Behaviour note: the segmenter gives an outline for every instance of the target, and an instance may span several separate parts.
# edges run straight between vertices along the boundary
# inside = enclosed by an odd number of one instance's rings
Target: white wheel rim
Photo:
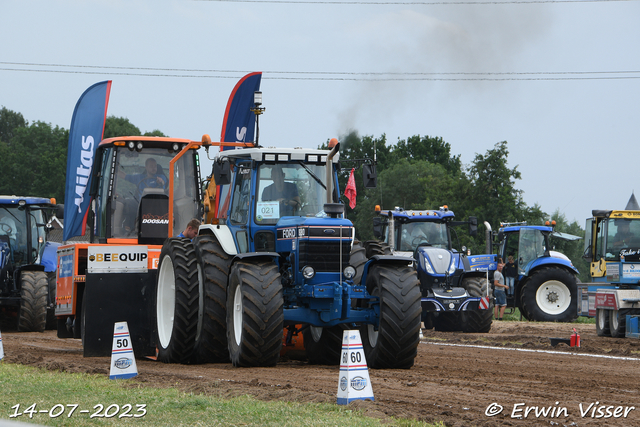
[[[600,309],[598,309],[597,312],[597,318],[598,326],[600,330],[604,330],[605,328],[606,317],[606,313],[604,310]]]
[[[159,341],[162,348],[167,348],[170,342],[172,334],[174,320],[175,306],[175,276],[172,261],[169,255],[166,255],[162,261],[158,277],[157,302],[157,325]]]
[[[233,311],[233,319],[234,335],[236,343],[239,347],[241,341],[243,318],[242,295],[241,288],[239,285],[236,289],[234,296]]]
[[[609,323],[610,321],[610,329],[614,331],[617,331],[619,327],[618,320],[618,310],[610,310],[609,315],[610,313]]]
[[[323,332],[323,328],[322,327],[310,326],[310,328],[311,336],[314,341],[315,342],[319,342]]]
[[[555,280],[551,280],[542,284],[538,289],[536,293],[536,302],[539,308],[545,313],[551,315],[558,315],[564,313],[570,305],[571,301],[571,295],[567,286],[562,282]]]

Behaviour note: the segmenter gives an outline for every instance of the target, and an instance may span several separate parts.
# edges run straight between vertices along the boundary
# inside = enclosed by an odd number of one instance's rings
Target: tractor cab
[[[147,137],[122,137],[108,139],[101,142],[97,151],[98,173],[92,185],[93,207],[93,224],[91,242],[96,243],[109,243],[117,239],[125,239],[120,243],[161,245],[167,237],[174,237],[180,233],[191,219],[200,217],[199,163],[196,149],[180,152],[190,141],[167,138]]]

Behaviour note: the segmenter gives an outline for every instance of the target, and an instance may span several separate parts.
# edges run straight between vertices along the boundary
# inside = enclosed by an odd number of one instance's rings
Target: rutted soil
[[[408,370],[369,370],[376,402],[355,402],[351,404],[371,416],[385,418],[392,416],[412,418],[430,422],[441,421],[450,426],[517,426],[522,425],[623,426],[640,425],[640,340],[597,337],[594,325],[577,325],[502,321],[494,323],[489,334],[448,333],[425,331],[414,367]],[[229,364],[185,365],[167,365],[146,359],[137,361],[139,375],[130,381],[134,386],[176,387],[186,391],[228,397],[249,394],[259,399],[307,402],[335,402],[338,385],[338,366],[311,366],[304,361],[284,359],[274,368],[235,369]],[[19,363],[53,370],[109,375],[110,358],[83,358],[80,340],[60,340],[54,330],[43,333],[22,333],[2,331],[6,363]],[[575,348],[562,343],[552,347],[549,338],[570,338],[574,325],[581,337],[581,348]],[[524,419],[526,407],[537,407],[538,415],[532,409]],[[489,416],[501,409],[499,415]],[[547,416],[539,412],[547,409]],[[603,407],[599,418],[598,407]]]

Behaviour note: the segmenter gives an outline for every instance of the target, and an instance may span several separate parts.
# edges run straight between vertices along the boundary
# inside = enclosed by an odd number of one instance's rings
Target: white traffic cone
[[[3,343],[2,342],[1,331],[0,334],[0,359],[1,361],[4,357]]]
[[[138,375],[137,367],[131,341],[127,321],[114,323],[114,336],[113,341],[110,374],[109,379],[125,379],[134,377]]]
[[[375,400],[373,393],[363,348],[361,337],[358,330],[345,330],[343,334],[342,349],[337,396],[337,404],[345,405],[354,400]]]

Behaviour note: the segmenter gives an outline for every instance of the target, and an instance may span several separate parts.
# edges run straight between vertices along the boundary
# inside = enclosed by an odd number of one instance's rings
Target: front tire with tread
[[[533,272],[523,287],[521,300],[524,310],[528,315],[529,320],[538,321],[561,322],[570,322],[577,318],[577,291],[576,276],[563,268],[547,266]]]
[[[462,332],[481,333],[488,333],[490,330],[492,325],[493,311],[491,306],[487,309],[482,309],[463,311],[460,313],[462,328]],[[462,283],[462,287],[466,289],[467,293],[473,297],[482,297],[487,294],[488,282],[485,278],[479,277],[468,277],[463,279]]]
[[[23,271],[20,276],[21,280],[21,296],[18,323],[18,331],[23,332],[44,332],[47,320],[48,282],[45,271]]]
[[[227,335],[229,354],[233,366],[250,367],[275,366],[279,359],[282,343],[282,337],[284,325],[284,301],[283,290],[277,264],[272,260],[254,259],[250,261],[238,261],[230,268],[227,304]]]
[[[366,358],[370,367],[378,369],[407,369],[413,366],[417,351],[421,322],[421,296],[420,285],[415,268],[408,266],[400,266],[384,265],[373,265],[369,271],[366,284],[370,295],[379,297],[380,311],[378,331],[371,325],[364,325],[360,328]]]
[[[196,256],[193,244],[187,239],[171,238],[166,241],[161,250],[158,272],[156,295],[156,304],[158,360],[167,363],[189,363],[193,361],[198,318],[199,298],[199,288]]]

